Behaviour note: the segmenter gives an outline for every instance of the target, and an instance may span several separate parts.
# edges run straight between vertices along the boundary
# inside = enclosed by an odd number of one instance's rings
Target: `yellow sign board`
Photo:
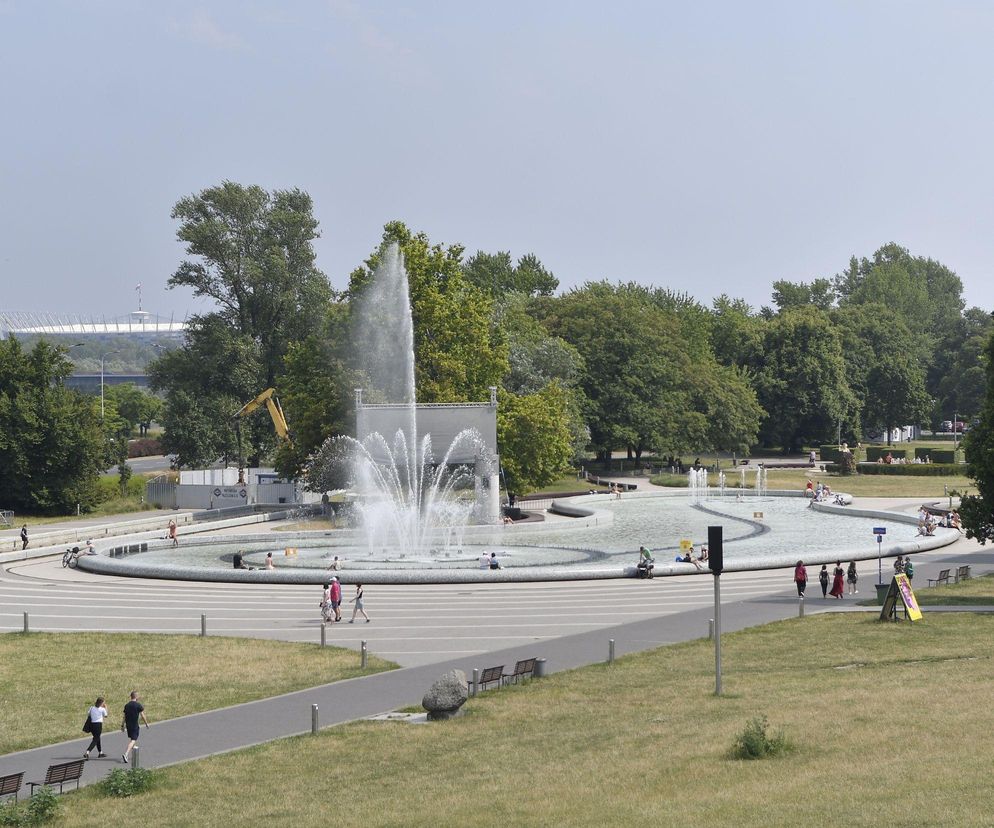
[[[681,551],[686,552],[693,548],[693,544],[692,540],[688,539],[680,539],[680,547]]]
[[[894,576],[883,604],[880,620],[888,620],[896,617],[896,609],[899,597],[905,608],[906,617],[912,621],[921,620],[922,614],[913,591],[911,582],[905,574],[901,573]]]
[[[753,518],[756,519],[763,519],[764,517],[764,513],[760,511],[758,512],[753,512]]]

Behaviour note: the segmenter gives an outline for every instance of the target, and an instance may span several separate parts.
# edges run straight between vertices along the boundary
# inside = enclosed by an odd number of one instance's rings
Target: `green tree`
[[[145,434],[152,421],[158,417],[162,408],[162,401],[155,395],[147,392],[132,383],[123,383],[118,385],[108,386],[105,390],[105,403],[109,401],[114,403],[117,415],[123,420],[128,436],[138,429],[141,436]]]
[[[500,391],[498,397],[497,433],[502,469],[507,490],[518,493],[525,493],[553,482],[567,472],[572,454],[572,437],[566,412],[569,400],[568,394],[555,382],[550,382],[544,389],[531,394],[515,395]]]
[[[475,255],[469,258],[463,266],[466,279],[496,300],[510,293],[520,293],[531,296],[552,295],[558,286],[558,280],[542,264],[535,254],[527,254],[518,259],[517,265],[513,263],[510,252],[500,252],[493,254],[478,251]]]
[[[285,356],[293,344],[320,330],[332,293],[325,277],[316,267],[313,240],[319,235],[310,197],[299,189],[267,192],[261,188],[227,182],[178,201],[172,215],[181,222],[177,233],[189,256],[169,280],[170,287],[191,287],[196,296],[213,300],[217,310],[192,318],[183,348],[164,355],[149,367],[153,387],[165,391],[164,417],[166,449],[178,453],[180,465],[215,461],[208,452],[241,453],[233,443],[231,414],[267,387],[278,386]],[[255,465],[276,444],[271,426],[255,417],[241,428],[250,464]],[[181,414],[203,416],[203,422],[189,423]]]
[[[886,429],[888,446],[891,442],[891,431],[896,427],[908,424],[919,424],[929,416],[930,400],[925,390],[924,372],[909,356],[886,362],[878,362],[870,371],[867,377],[867,394],[863,417],[867,423],[881,426]]]
[[[760,404],[767,414],[759,433],[764,444],[781,446],[784,451],[798,451],[806,444],[817,443],[835,435],[838,424],[849,417],[858,404],[847,383],[840,336],[826,313],[812,306],[787,309],[764,324],[761,360],[755,370],[755,384]]]
[[[814,280],[811,284],[801,282],[795,283],[784,280],[774,281],[773,286],[773,301],[780,311],[790,308],[812,305],[821,310],[826,311],[831,309],[835,300],[835,292],[832,281],[828,279],[823,278]]]
[[[994,539],[994,333],[988,340],[985,350],[987,378],[987,391],[977,424],[967,434],[963,440],[969,475],[976,483],[979,494],[962,497],[960,510],[963,523],[968,538],[975,538],[982,544]]]
[[[73,367],[64,350],[44,341],[38,342],[30,352],[24,352],[15,338],[0,341],[0,502],[7,508],[55,514],[75,513],[77,504],[84,510],[91,508],[97,501],[96,479],[105,466],[106,443],[92,400],[63,386]]]

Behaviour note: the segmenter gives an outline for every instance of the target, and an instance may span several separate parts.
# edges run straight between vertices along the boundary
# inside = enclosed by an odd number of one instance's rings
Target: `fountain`
[[[391,440],[379,431],[371,431],[360,440],[346,438],[346,444],[352,448],[352,477],[358,499],[356,505],[367,549],[386,548],[399,557],[443,554],[461,544],[462,532],[475,512],[480,519],[480,486],[473,486],[482,468],[488,479],[492,460],[477,429],[465,428],[458,432],[440,458],[434,455],[430,433],[419,438],[415,378],[413,325],[407,273],[397,243],[386,247],[371,283],[357,307],[358,355],[371,395],[401,415],[400,424]],[[465,457],[468,452],[478,457],[476,474],[465,465],[453,466],[452,459],[455,454]],[[460,491],[476,488],[476,500],[460,496]],[[357,389],[357,410],[362,406],[362,395]]]

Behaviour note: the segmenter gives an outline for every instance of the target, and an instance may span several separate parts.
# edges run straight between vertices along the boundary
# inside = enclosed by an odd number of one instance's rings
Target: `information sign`
[[[913,591],[911,582],[904,573],[894,575],[889,589],[884,601],[879,620],[886,620],[897,619],[897,603],[899,598],[905,609],[905,614],[909,621],[921,620],[922,614]]]

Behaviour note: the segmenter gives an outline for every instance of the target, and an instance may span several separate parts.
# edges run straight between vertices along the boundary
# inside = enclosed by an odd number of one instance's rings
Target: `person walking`
[[[357,614],[360,612],[368,624],[370,621],[369,616],[365,613],[363,605],[363,588],[362,584],[357,584],[355,597],[350,601],[354,602],[354,607],[352,617],[348,623],[354,623]]]
[[[914,575],[914,567],[910,559],[910,557],[906,557],[904,563],[904,573],[907,577],[910,583],[913,579]]]
[[[330,593],[330,599],[334,613],[334,621],[339,622],[342,620],[340,608],[342,597],[342,592],[341,585],[337,576],[334,576],[331,582]]]
[[[807,581],[807,572],[802,560],[798,560],[794,572],[794,579],[797,589],[799,598],[803,599]]]
[[[28,533],[26,524],[22,526],[20,533],[20,537],[22,544],[22,551],[27,548],[29,541],[28,537]]]
[[[847,573],[847,579],[849,591],[850,594],[858,594],[857,584],[858,576],[855,562],[853,559],[848,566]]]
[[[178,546],[177,529],[177,525],[175,519],[170,519],[168,525],[168,537],[172,542],[172,546],[174,547]]]
[[[833,574],[833,584],[830,593],[836,598],[841,600],[844,596],[844,578],[845,572],[841,566],[841,562],[837,561]]]
[[[131,691],[129,700],[124,707],[123,716],[123,727],[129,740],[126,748],[122,756],[122,760],[126,765],[129,761],[129,754],[138,741],[140,731],[139,720],[143,721],[146,727],[151,726],[145,714],[145,709],[139,699],[138,691]]]
[[[104,698],[102,697],[97,697],[93,705],[89,708],[88,715],[89,731],[91,735],[91,741],[83,755],[84,760],[88,760],[90,752],[95,748],[98,750],[98,758],[104,758],[106,755],[102,749],[101,739],[103,722],[108,714]]]
[[[823,599],[827,598],[829,579],[829,574],[827,569],[827,565],[823,565],[819,573],[819,581],[823,595]]]
[[[322,601],[320,604],[322,621],[326,623],[332,621],[334,617],[331,599],[331,585],[329,581],[323,584],[323,592]]]

